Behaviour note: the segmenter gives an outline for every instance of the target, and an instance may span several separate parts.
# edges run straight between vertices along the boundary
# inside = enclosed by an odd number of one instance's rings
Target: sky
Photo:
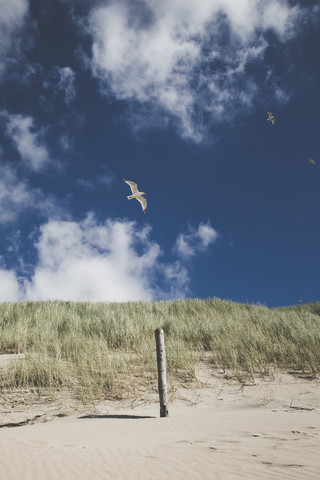
[[[151,301],[184,298],[218,298],[245,303],[257,303],[272,307],[319,301],[320,273],[320,56],[320,6],[318,1],[278,0],[12,0],[0,0],[0,302],[15,302],[30,300],[111,301]],[[122,179],[136,182],[148,201],[146,214],[137,200],[127,200],[131,188]],[[269,111],[275,118],[275,124],[267,120]]]

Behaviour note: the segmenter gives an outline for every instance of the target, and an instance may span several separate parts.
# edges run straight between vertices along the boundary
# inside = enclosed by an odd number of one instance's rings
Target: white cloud
[[[20,300],[21,298],[20,286],[15,273],[13,270],[8,270],[0,268],[0,302],[15,302]]]
[[[182,296],[186,293],[188,278],[187,271],[177,263],[173,265],[165,265],[160,262],[161,250],[158,244],[150,240],[150,228],[146,227],[139,230],[134,222],[108,220],[104,223],[99,223],[91,213],[80,223],[74,222],[50,221],[42,226],[39,240],[36,246],[38,251],[39,261],[31,280],[25,284],[27,299],[61,299],[79,301],[85,300],[96,301],[113,301],[148,300],[167,295]],[[164,291],[154,283],[158,274],[162,276],[168,281],[168,286]]]
[[[10,114],[6,113],[4,114],[7,118],[7,134],[11,139],[18,151],[22,159],[28,168],[35,171],[40,171],[48,164],[50,160],[47,148],[42,137],[43,133],[42,130],[35,131],[34,126],[34,121],[32,117],[19,114]]]
[[[16,59],[20,48],[19,43],[17,40],[17,33],[24,24],[27,15],[29,4],[29,0],[0,0],[0,78],[1,78],[7,66],[8,62],[12,60],[11,56]]]
[[[6,223],[15,220],[18,215],[25,209],[35,205],[36,201],[36,197],[35,195],[28,186],[26,181],[19,181],[15,172],[9,166],[1,165],[0,168],[0,223]]]
[[[179,260],[168,262],[163,261],[161,248],[158,243],[151,239],[151,226],[140,228],[133,222],[108,219],[104,222],[99,222],[93,214],[89,213],[83,221],[77,222],[73,221],[49,220],[40,227],[38,240],[34,244],[38,254],[38,259],[33,271],[19,272],[25,275],[24,282],[20,277],[20,288],[17,273],[11,270],[0,269],[0,301],[43,300],[55,299],[79,301],[113,301],[120,302],[127,301],[181,298],[189,294],[190,279],[188,269],[185,263]],[[209,224],[199,224],[198,231],[184,236],[187,244],[195,251],[204,251],[213,240],[216,234]],[[19,244],[16,238],[16,248]],[[23,265],[23,258],[19,261]]]
[[[176,242],[174,246],[174,251],[178,253],[182,258],[187,259],[195,255],[196,253],[205,251],[211,243],[215,242],[218,237],[218,233],[211,226],[209,222],[205,224],[200,223],[197,230],[189,229],[189,233],[184,233],[177,236]]]
[[[26,179],[19,179],[16,172],[9,165],[1,164],[0,167],[0,224],[3,224],[15,221],[19,215],[28,209],[34,210],[43,215],[47,216],[54,213],[59,214],[60,209],[54,199],[49,196],[45,196],[42,190],[30,187]]]
[[[34,80],[43,75],[43,67],[38,63],[30,63],[25,65],[23,76],[20,78],[20,82],[27,86],[33,82]]]
[[[190,280],[188,271],[186,267],[182,266],[178,260],[173,263],[168,265],[164,265],[162,269],[163,275],[164,275],[167,287],[167,291],[161,291],[161,299],[168,299],[181,298],[186,296],[190,292],[189,287]]]
[[[285,40],[295,34],[295,24],[302,12],[298,5],[294,6],[290,6],[289,2],[285,1],[273,0],[266,3],[264,13],[261,19],[262,28],[265,30],[272,29],[279,35],[282,40]]]
[[[59,137],[58,143],[62,149],[62,150],[67,151],[68,151],[72,148],[73,144],[73,141],[71,137],[66,133],[65,134],[61,134]]]
[[[63,91],[64,91],[65,99],[66,102],[68,105],[75,96],[75,87],[74,83],[75,77],[75,73],[71,68],[67,66],[68,67],[63,67],[59,68],[59,77],[58,88]]]
[[[198,232],[196,234],[198,237],[201,243],[201,247],[205,249],[207,248],[209,244],[217,240],[218,236],[218,233],[213,229],[209,223],[205,224],[199,224],[198,228]]]
[[[301,6],[292,6],[288,0],[200,0],[144,0],[137,4],[124,0],[107,2],[92,9],[87,27],[92,38],[92,71],[100,80],[102,91],[119,99],[135,102],[136,106],[141,105],[144,113],[146,105],[152,104],[154,109],[175,119],[183,137],[201,142],[207,124],[233,119],[236,115],[251,108],[253,101],[259,92],[258,84],[253,74],[248,73],[246,67],[262,60],[268,43],[264,37],[265,32],[271,29],[283,43],[291,38],[304,11]],[[135,128],[137,128],[137,119],[135,115]]]
[[[65,102],[68,105],[74,98],[76,94],[74,82],[75,80],[75,72],[68,66],[65,67],[53,66],[48,76],[43,83],[45,88],[50,88],[55,95],[59,93],[63,93]]]

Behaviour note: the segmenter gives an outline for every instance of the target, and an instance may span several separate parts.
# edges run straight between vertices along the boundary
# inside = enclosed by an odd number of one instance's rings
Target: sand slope
[[[197,403],[178,400],[172,403],[169,408],[170,418],[159,418],[159,406],[155,403],[131,409],[110,410],[110,403],[106,412],[101,411],[93,418],[80,414],[57,419],[51,422],[33,424],[15,428],[7,426],[0,429],[0,480],[90,480],[123,479],[133,480],[196,479],[228,480],[239,479],[278,479],[319,479],[320,465],[320,382],[279,373],[275,378],[242,386],[215,376],[208,380],[206,389],[184,392],[191,399],[197,399]]]

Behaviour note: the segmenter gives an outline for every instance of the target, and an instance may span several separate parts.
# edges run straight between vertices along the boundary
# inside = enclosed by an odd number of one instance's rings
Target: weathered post
[[[160,405],[160,417],[166,417],[169,415],[167,407],[167,394],[166,371],[166,360],[164,338],[164,333],[162,329],[158,329],[155,331],[156,343],[157,356],[158,378],[158,385]]]

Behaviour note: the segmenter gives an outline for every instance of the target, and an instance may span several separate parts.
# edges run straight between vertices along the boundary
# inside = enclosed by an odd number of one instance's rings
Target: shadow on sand
[[[77,418],[82,419],[93,419],[91,418],[102,419],[147,419],[156,418],[158,417],[153,416],[149,416],[129,415],[115,415],[117,414],[109,415],[98,415],[92,414],[94,415],[87,415],[79,417]]]

